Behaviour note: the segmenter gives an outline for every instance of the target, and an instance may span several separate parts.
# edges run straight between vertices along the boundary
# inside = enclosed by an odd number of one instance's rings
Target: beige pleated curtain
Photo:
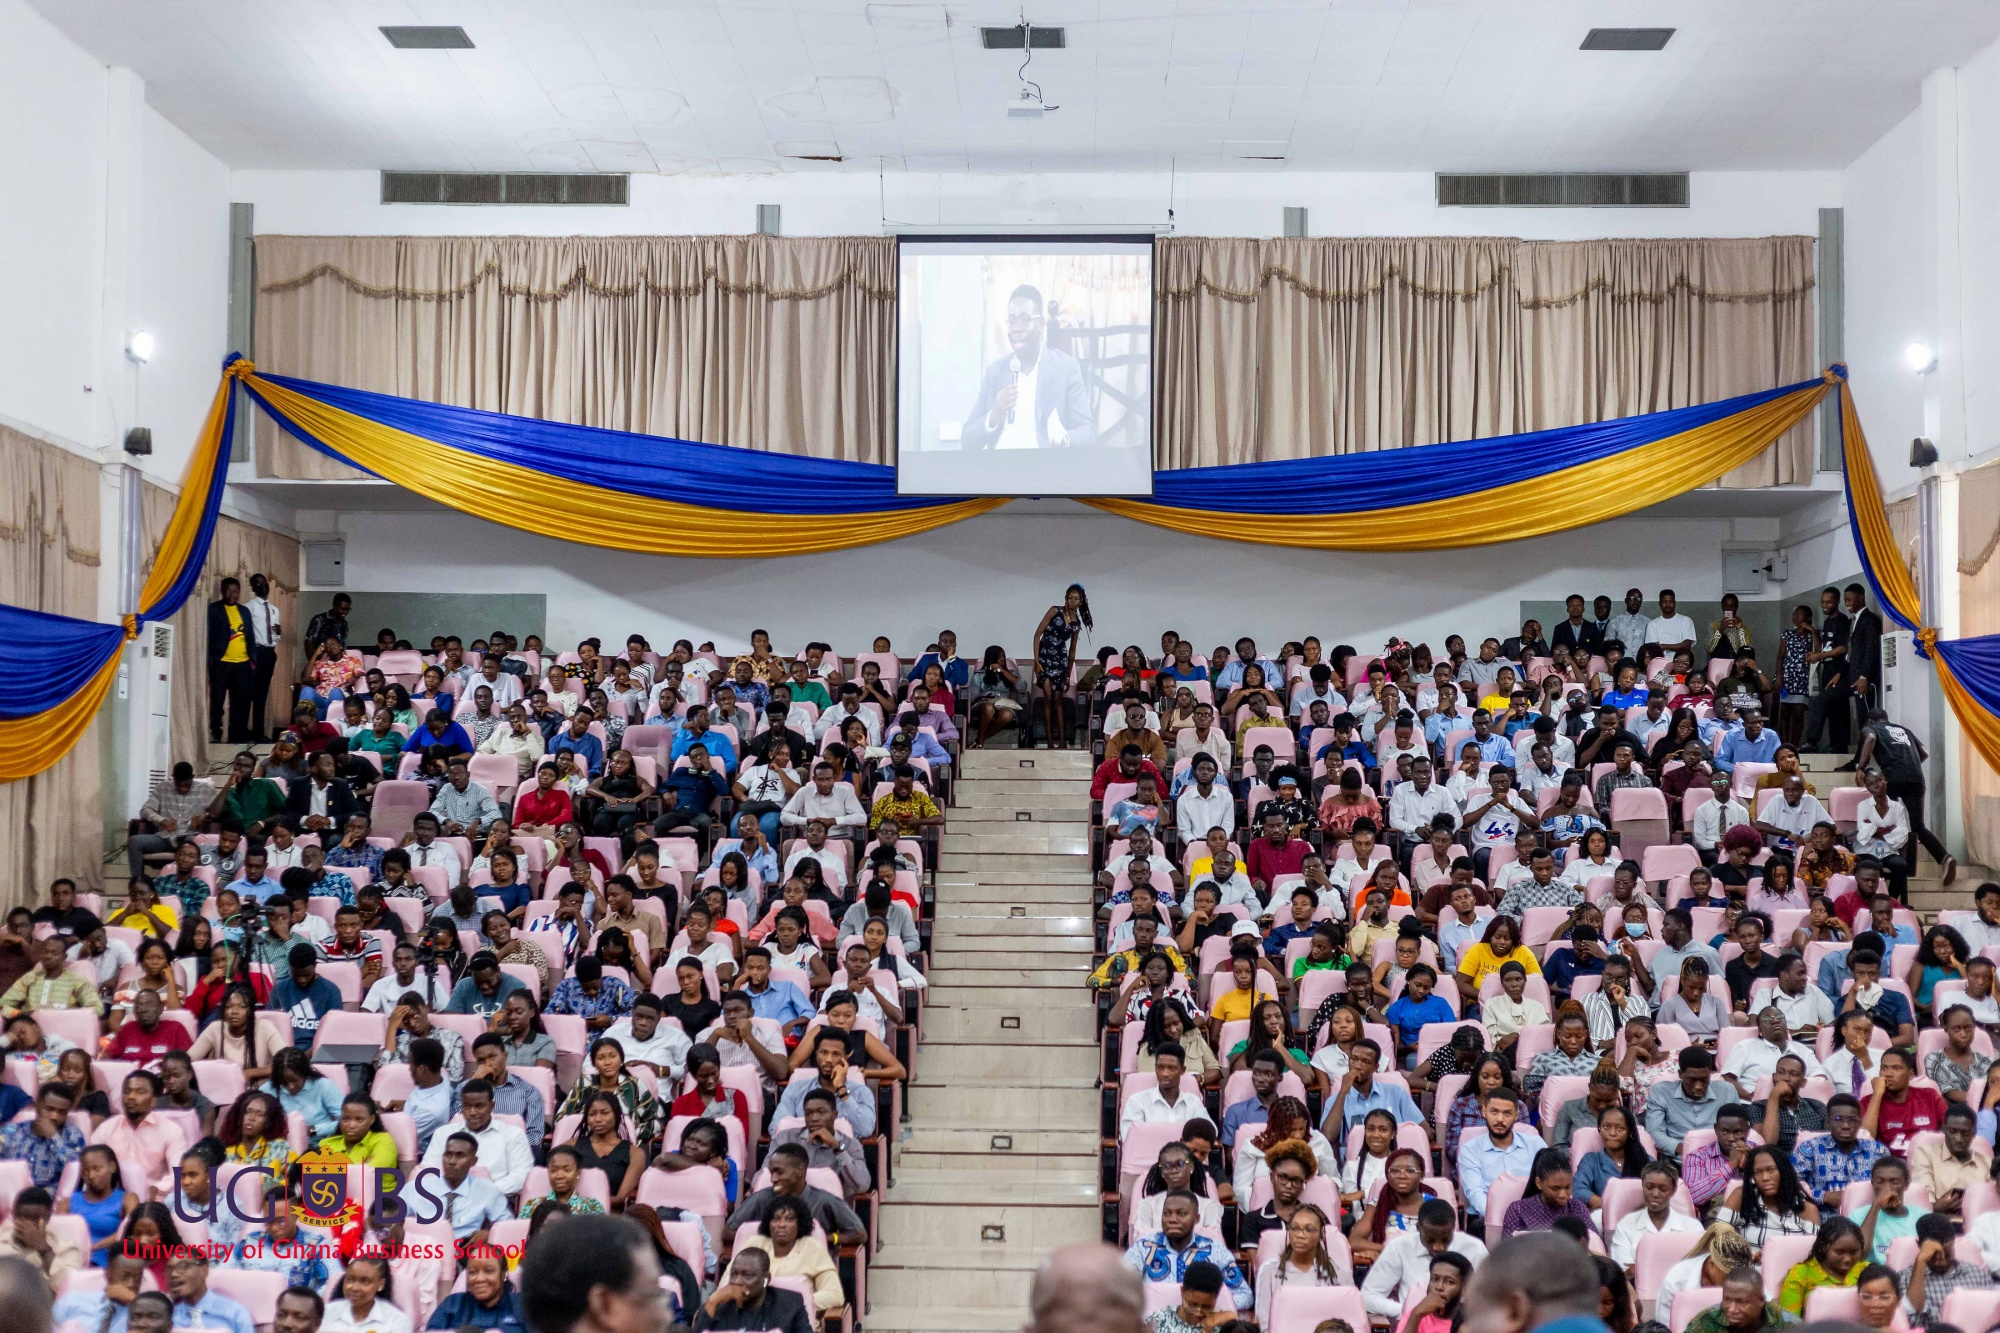
[[[1174,238],[1158,244],[1156,467],[1174,468],[1396,447],[1537,430],[1692,404],[1800,380],[1815,373],[1812,237],[1746,240],[1528,242],[1504,238],[1261,240]],[[461,406],[746,447],[882,463],[893,462],[895,244],[891,238],[343,238],[268,236],[258,238],[257,363],[269,371]],[[1809,429],[1803,425],[1723,484],[1753,486],[1809,480],[1814,465]],[[261,474],[318,479],[355,475],[259,422]]]
[[[89,620],[96,618],[100,560],[100,467],[92,461],[0,426],[0,602]],[[95,724],[68,755],[49,770],[30,778],[0,785],[0,906],[45,903],[50,880],[68,875],[86,892],[100,887],[103,852],[100,734]]]
[[[1156,466],[1178,468],[1392,448],[1541,430],[1696,404],[1810,378],[1815,372],[1812,237],[1762,239],[1540,242],[1501,238],[1260,240],[1173,238],[1158,243],[1156,339],[1159,351]],[[1743,487],[1809,481],[1814,467],[1809,427],[1802,425],[1722,484]]]
[[[299,544],[295,539],[220,515],[210,552],[195,592],[169,623],[174,624],[181,670],[176,674],[170,706],[170,752],[174,760],[194,763],[198,774],[208,772],[207,603],[219,597],[221,579],[236,576],[248,599],[250,575],[263,572],[271,583],[270,598],[279,610],[281,631],[276,668],[267,702],[266,726],[273,731],[283,724],[299,670],[298,643],[305,626],[299,619]],[[175,497],[171,491],[148,484],[143,495],[144,539],[149,550],[156,550],[173,512]]]
[[[866,462],[893,462],[895,244],[888,238],[781,239],[761,236],[588,238],[343,238],[264,236],[257,239],[256,357],[260,369],[427,401],[670,437]],[[359,475],[279,433],[259,414],[259,474],[301,479]]]

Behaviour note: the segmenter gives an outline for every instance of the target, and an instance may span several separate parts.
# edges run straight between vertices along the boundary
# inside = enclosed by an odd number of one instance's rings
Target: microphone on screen
[[[1021,371],[1021,364],[1018,357],[1012,357],[1009,366],[1013,384],[1018,385]],[[1010,407],[1006,416],[1006,422],[1010,425],[1014,423],[1015,417],[1015,408]]]

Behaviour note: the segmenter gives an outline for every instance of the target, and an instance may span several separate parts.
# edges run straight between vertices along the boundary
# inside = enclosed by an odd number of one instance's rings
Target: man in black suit
[[[1859,704],[1864,719],[1874,707],[1879,697],[1881,661],[1881,643],[1884,627],[1880,615],[1865,605],[1865,587],[1859,583],[1853,583],[1844,588],[1844,605],[1851,624],[1846,656],[1849,687]],[[1851,761],[1839,771],[1852,771],[1855,766]]]
[[[234,577],[221,580],[220,599],[208,605],[209,732],[212,743],[224,741],[223,720],[225,695],[228,703],[228,743],[241,745],[249,740],[249,717],[256,676],[250,620],[240,603],[240,583]]]
[[[285,822],[299,832],[317,832],[328,835],[345,828],[350,815],[366,812],[354,795],[350,784],[336,776],[336,758],[330,751],[322,751],[311,758],[306,781],[292,785],[288,791],[285,812]],[[328,836],[325,841],[336,840]]]
[[[1598,655],[1602,642],[1602,629],[1596,622],[1586,617],[1584,599],[1580,594],[1570,594],[1565,603],[1567,618],[1555,626],[1551,641],[1552,647],[1568,647],[1574,651],[1580,650],[1588,656]]]
[[[1807,753],[1848,752],[1850,731],[1850,702],[1853,694],[1849,652],[1853,626],[1849,616],[1841,611],[1841,593],[1830,587],[1821,591],[1821,608],[1824,618],[1819,634],[1818,649],[1807,654],[1808,663],[1817,664],[1820,689],[1812,698],[1800,747]],[[1828,733],[1829,746],[1823,750],[1818,743],[1823,726]]]
[[[1096,441],[1096,424],[1081,365],[1074,357],[1046,345],[1042,296],[1034,286],[1025,285],[1015,288],[1007,304],[1006,334],[1011,348],[1010,356],[995,360],[985,369],[976,403],[961,431],[961,449],[972,450],[1092,446]]]

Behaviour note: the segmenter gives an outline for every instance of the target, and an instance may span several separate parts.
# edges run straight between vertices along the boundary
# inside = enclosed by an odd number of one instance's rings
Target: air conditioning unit
[[[170,722],[172,686],[176,659],[175,626],[156,622],[145,625],[135,640],[128,644],[119,682],[124,725],[119,728],[123,808],[115,814],[120,819],[135,815],[156,785],[167,780],[172,768]]]
[[[1897,630],[1883,634],[1881,645],[1882,672],[1881,691],[1882,706],[1891,721],[1908,729],[1927,745],[1932,744],[1931,685],[1931,668],[1918,651],[1915,635],[1907,630]]]

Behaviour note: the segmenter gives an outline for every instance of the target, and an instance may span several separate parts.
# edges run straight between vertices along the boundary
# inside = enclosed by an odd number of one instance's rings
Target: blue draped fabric
[[[745,513],[811,516],[933,508],[942,502],[936,496],[898,496],[895,467],[664,438],[442,405],[281,376],[259,374],[256,380],[291,390],[346,413],[467,453],[580,484],[702,507]],[[310,438],[306,441],[332,456],[346,458],[335,442]],[[270,410],[254,381],[250,391]],[[304,435],[292,421],[286,427]]]
[[[88,621],[0,604],[0,719],[31,718],[58,707],[85,687],[102,667],[107,657],[120,649],[126,637],[123,626]]]

